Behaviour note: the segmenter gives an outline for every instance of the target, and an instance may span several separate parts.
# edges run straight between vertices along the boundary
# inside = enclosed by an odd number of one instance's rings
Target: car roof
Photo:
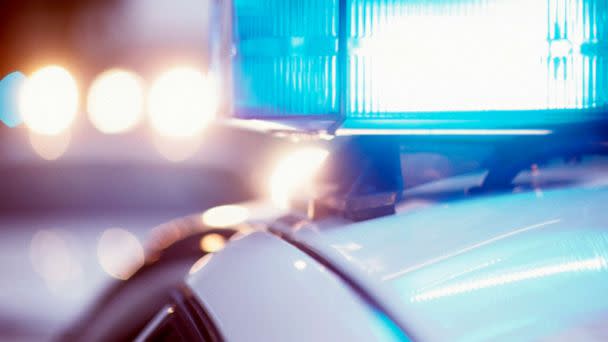
[[[474,199],[443,203],[364,222],[354,223],[334,218],[313,222],[303,219],[280,220],[272,225],[272,230],[287,237],[333,265],[357,283],[379,302],[386,312],[415,339],[446,340],[509,339],[515,337],[537,338],[563,336],[581,329],[594,335],[586,337],[607,338],[608,329],[585,329],[581,327],[596,326],[608,317],[608,296],[604,296],[608,285],[608,189],[605,173],[588,182],[564,189],[478,197]]]
[[[265,231],[256,231],[232,240],[220,253],[206,255],[194,265],[187,283],[193,293],[224,339],[230,341],[248,341],[253,340],[280,341],[402,341],[407,339],[402,330],[391,320],[356,293],[349,291],[348,285],[316,260],[278,237]]]

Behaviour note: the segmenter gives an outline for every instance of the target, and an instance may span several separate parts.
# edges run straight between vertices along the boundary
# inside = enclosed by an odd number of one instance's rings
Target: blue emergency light
[[[234,0],[232,6],[231,80],[233,109],[235,118],[274,121],[302,130],[321,131],[336,134],[547,134],[553,126],[605,119],[608,100],[608,3],[604,0]]]

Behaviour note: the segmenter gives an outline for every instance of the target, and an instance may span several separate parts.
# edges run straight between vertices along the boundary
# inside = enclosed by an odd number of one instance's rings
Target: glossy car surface
[[[397,215],[356,223],[333,217],[312,221],[294,214],[269,223],[266,228],[232,242],[222,251],[198,263],[187,282],[225,339],[232,341],[246,340],[252,337],[263,340],[394,340],[494,340],[583,339],[606,340],[608,332],[602,324],[608,317],[608,298],[604,295],[608,285],[608,214],[605,209],[608,198],[608,181],[604,162],[592,163],[578,167],[566,165],[523,175],[518,179],[522,187],[530,186],[532,190],[434,202],[432,198],[467,184],[474,187],[477,176],[456,178],[410,191]],[[558,189],[551,189],[558,179],[571,184]]]

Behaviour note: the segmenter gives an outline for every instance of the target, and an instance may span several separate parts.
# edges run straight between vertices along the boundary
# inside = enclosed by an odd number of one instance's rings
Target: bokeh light
[[[200,246],[201,250],[207,253],[213,253],[223,249],[226,243],[226,239],[222,235],[215,233],[211,233],[203,236],[200,241]]]
[[[56,160],[65,154],[70,144],[71,138],[71,134],[70,130],[67,130],[55,135],[45,135],[30,131],[28,135],[30,144],[35,152],[42,158],[46,160]]]
[[[201,136],[183,137],[167,137],[159,135],[154,135],[152,138],[156,150],[166,159],[173,162],[182,162],[194,156],[198,151],[201,145]]]
[[[64,68],[57,66],[48,66],[33,73],[26,81],[19,95],[19,111],[22,118],[26,125],[33,131],[40,134],[55,135],[67,129],[75,119],[77,114],[79,94],[76,82],[72,75]]]
[[[270,182],[270,193],[272,202],[277,206],[281,208],[288,208],[290,200],[296,191],[305,191],[310,188],[310,183],[328,155],[328,151],[322,148],[310,147],[294,151],[279,161],[277,166],[271,175]]]
[[[55,293],[75,286],[82,276],[83,271],[80,263],[72,251],[68,242],[60,232],[55,230],[42,230],[35,233],[30,244],[30,257],[34,271],[43,279],[49,289]]]
[[[129,71],[117,69],[113,69],[100,74],[94,81],[89,90],[87,102],[87,108],[89,117],[94,126],[100,131],[107,134],[123,133],[131,129],[141,121],[143,112],[144,93],[142,83],[137,75]]]
[[[225,206],[220,206],[209,209],[203,213],[202,218],[203,223],[207,226],[217,228],[233,227],[246,221],[249,216],[249,210],[243,206],[235,205],[223,205]]]
[[[131,233],[126,230],[118,228],[112,228],[104,231],[101,236],[98,242],[97,251],[98,259],[101,266],[105,272],[116,279],[125,280],[129,279],[144,263],[144,249],[136,237]]]
[[[26,80],[25,75],[20,72],[14,72],[9,74],[0,81],[0,120],[10,127],[14,127],[21,123],[21,119],[18,108],[18,95]]]
[[[218,104],[218,96],[217,89],[212,79],[194,68],[180,67],[168,71],[163,74],[153,83],[149,94],[148,103],[151,126],[161,135],[171,137],[190,137],[201,133],[204,129],[215,116]]]

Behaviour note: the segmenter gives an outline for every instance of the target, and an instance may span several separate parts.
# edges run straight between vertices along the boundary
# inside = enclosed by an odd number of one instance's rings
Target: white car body
[[[406,340],[457,340],[462,341],[495,340],[582,339],[607,340],[608,330],[602,325],[608,318],[608,218],[608,180],[605,169],[565,167],[547,172],[546,184],[567,175],[574,184],[560,189],[531,191],[513,194],[491,195],[432,204],[418,200],[422,194],[473,181],[475,177],[455,179],[441,185],[410,192],[397,215],[356,223],[333,217],[312,222],[303,216],[291,215],[269,221],[268,225],[230,243],[224,250],[201,261],[186,282],[227,341],[263,340],[267,341]],[[532,183],[543,183],[538,176]]]

